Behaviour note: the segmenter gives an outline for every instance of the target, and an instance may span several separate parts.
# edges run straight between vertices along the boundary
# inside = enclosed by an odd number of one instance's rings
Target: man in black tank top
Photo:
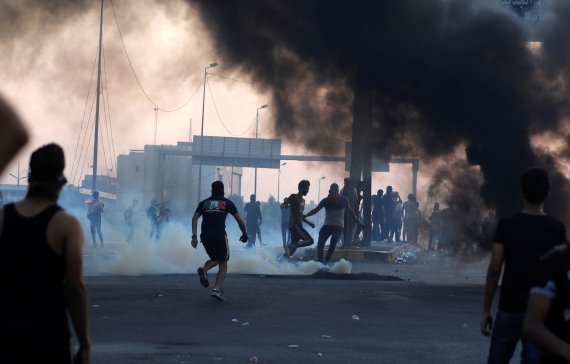
[[[57,201],[60,192],[66,181],[63,175],[64,158],[62,149],[53,143],[35,151],[31,156],[28,193],[23,201],[5,206],[0,212],[0,288],[4,296],[0,303],[0,363],[30,362],[53,363],[71,363],[70,333],[67,321],[68,312],[72,321],[80,347],[76,355],[77,362],[90,363],[90,343],[87,320],[87,298],[82,272],[82,258],[83,238],[82,229],[78,221],[59,207]]]

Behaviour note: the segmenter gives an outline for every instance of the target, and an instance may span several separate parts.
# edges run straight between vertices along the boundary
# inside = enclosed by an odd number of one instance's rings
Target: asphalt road
[[[196,275],[152,275],[135,277],[113,276],[87,277],[90,299],[90,321],[93,344],[92,351],[94,363],[323,363],[481,363],[485,361],[489,341],[478,333],[483,287],[477,282],[463,282],[466,278],[458,276],[454,284],[424,283],[412,279],[398,280],[382,280],[382,276],[361,275],[362,279],[335,279],[230,275],[226,282],[225,293],[228,299],[222,302],[213,300],[199,283]],[[407,271],[403,265],[384,264],[385,271]],[[360,271],[371,270],[365,264]]]

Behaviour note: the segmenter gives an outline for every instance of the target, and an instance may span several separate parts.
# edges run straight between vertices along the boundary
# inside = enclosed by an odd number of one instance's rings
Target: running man
[[[305,205],[305,201],[303,197],[307,195],[311,183],[307,180],[301,180],[298,185],[298,193],[292,194],[288,197],[288,204],[290,207],[290,213],[289,228],[291,232],[291,243],[286,246],[285,253],[285,257],[291,257],[299,247],[304,247],[312,245],[314,241],[310,235],[303,227],[303,221],[314,228],[315,224],[307,220],[303,214]]]
[[[328,196],[321,201],[318,206],[306,214],[305,217],[309,217],[314,215],[324,208],[326,213],[325,220],[323,225],[319,232],[319,237],[317,245],[317,249],[318,261],[325,264],[328,264],[343,231],[344,227],[344,217],[345,209],[349,212],[355,222],[363,228],[364,226],[358,219],[354,211],[350,208],[348,200],[343,196],[339,194],[339,184],[333,183],[330,187]],[[331,236],[330,245],[325,258],[323,262],[323,252],[325,243]]]
[[[211,297],[220,300],[224,300],[223,294],[223,285],[227,272],[227,262],[229,259],[229,249],[226,231],[225,230],[225,223],[228,213],[232,214],[237,222],[242,232],[240,239],[241,242],[246,243],[248,239],[246,227],[236,208],[235,204],[230,200],[224,197],[224,186],[222,181],[216,181],[211,184],[212,190],[212,195],[208,198],[200,202],[192,219],[192,238],[191,243],[193,248],[197,248],[198,243],[197,234],[197,223],[200,216],[202,216],[201,232],[200,239],[210,259],[205,262],[204,266],[198,269],[198,273],[201,284],[205,287],[209,287],[209,281],[206,273],[215,266],[219,266],[214,288],[211,293]]]

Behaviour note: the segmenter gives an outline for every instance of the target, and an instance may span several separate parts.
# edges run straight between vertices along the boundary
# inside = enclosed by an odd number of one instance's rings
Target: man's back
[[[531,277],[541,256],[555,246],[566,242],[566,233],[564,224],[547,215],[534,215],[520,212],[501,219],[497,226],[493,242],[503,245],[505,267],[500,297],[499,308],[502,311],[521,313],[525,311],[531,282]]]
[[[62,209],[58,205],[53,205],[30,217],[24,216],[17,211],[14,204],[5,206],[0,237],[0,247],[2,251],[0,269],[0,287],[11,296],[1,300],[0,321],[22,320],[59,323],[63,329],[67,329],[65,313],[66,307],[64,297],[64,261],[61,255],[54,251],[47,239],[47,229],[54,215]],[[44,301],[40,305],[38,298]]]
[[[225,233],[225,221],[229,212],[233,215],[237,214],[237,209],[231,200],[224,197],[211,196],[207,199],[200,202],[197,210],[202,216],[202,223],[201,228],[202,233],[208,232],[209,233]]]
[[[326,213],[325,218],[324,225],[337,226],[344,227],[344,210],[348,205],[348,201],[345,197],[340,195],[337,195],[333,197],[329,196],[325,198],[321,201],[319,205],[325,208]]]
[[[379,217],[383,216],[384,212],[384,207],[383,205],[384,201],[382,200],[382,196],[376,195],[377,196],[373,196],[372,200],[373,208],[373,216],[375,217]]]
[[[260,216],[260,209],[259,204],[258,206],[256,202],[248,202],[244,207],[244,209],[247,215],[246,216],[246,222],[251,225],[252,224],[257,224],[259,220]]]

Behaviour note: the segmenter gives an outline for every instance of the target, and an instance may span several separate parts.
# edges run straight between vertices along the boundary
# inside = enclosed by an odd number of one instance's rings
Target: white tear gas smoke
[[[97,249],[87,248],[86,259],[86,274],[90,275],[107,274],[130,275],[153,274],[195,274],[197,268],[202,266],[208,258],[202,245],[195,249],[190,246],[190,234],[186,226],[175,222],[166,224],[162,231],[160,240],[149,239],[150,224],[145,221],[137,223],[134,242],[130,244],[125,242],[127,232],[125,227],[121,227],[107,223],[103,227],[106,241],[113,243],[103,249]],[[228,229],[228,238],[230,242],[230,259],[227,272],[237,274],[286,275],[311,275],[326,266],[316,261],[289,262],[280,259],[283,254],[282,246],[270,237],[278,235],[270,232],[264,241],[272,242],[265,247],[246,249],[243,243],[238,242],[239,234],[235,229]],[[342,274],[351,273],[352,267],[351,263],[343,259],[330,267],[331,272]],[[88,235],[86,246],[90,247],[90,239]]]

